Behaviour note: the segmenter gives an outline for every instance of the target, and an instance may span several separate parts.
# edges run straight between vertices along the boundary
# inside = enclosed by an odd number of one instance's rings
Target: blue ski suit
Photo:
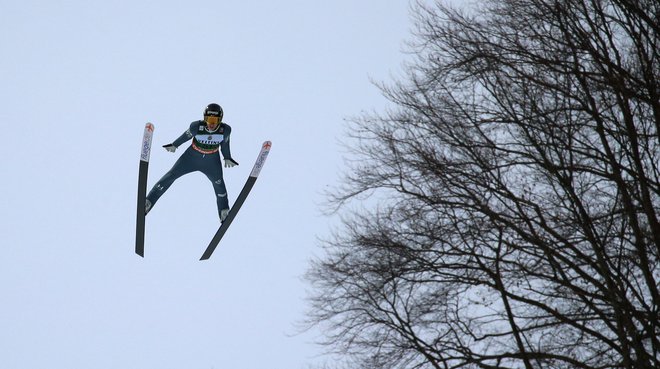
[[[169,171],[156,183],[147,196],[147,200],[151,202],[152,207],[167,190],[175,180],[186,174],[197,171],[203,172],[212,183],[215,192],[219,217],[222,210],[229,208],[227,193],[223,178],[222,164],[220,159],[219,150],[225,159],[231,159],[230,143],[231,126],[221,122],[214,131],[210,131],[204,121],[200,120],[191,123],[190,128],[172,143],[176,148],[192,138],[192,143],[180,157]]]

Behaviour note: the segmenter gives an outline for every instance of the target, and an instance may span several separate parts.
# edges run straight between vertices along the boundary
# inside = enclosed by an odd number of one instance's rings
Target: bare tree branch
[[[660,368],[660,147],[660,4],[649,0],[490,0],[467,12],[439,4],[416,4],[416,34],[409,47],[415,56],[404,80],[379,87],[394,107],[388,112],[367,114],[352,121],[352,165],[342,187],[328,198],[343,219],[343,228],[325,243],[325,254],[314,261],[307,278],[311,285],[309,324],[325,328],[327,348],[357,368]]]

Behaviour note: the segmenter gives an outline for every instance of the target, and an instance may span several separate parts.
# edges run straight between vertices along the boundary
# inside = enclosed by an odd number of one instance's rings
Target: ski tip
[[[270,149],[272,145],[271,141],[265,141],[262,146],[262,149]]]
[[[147,122],[145,126],[145,129],[149,131],[149,132],[153,132],[155,127],[151,122]]]

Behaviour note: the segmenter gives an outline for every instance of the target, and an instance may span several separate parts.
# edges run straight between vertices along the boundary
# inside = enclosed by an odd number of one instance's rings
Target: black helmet
[[[223,110],[221,106],[215,103],[211,103],[205,108],[204,113],[204,117],[209,116],[218,117],[220,121],[222,121],[223,115]]]

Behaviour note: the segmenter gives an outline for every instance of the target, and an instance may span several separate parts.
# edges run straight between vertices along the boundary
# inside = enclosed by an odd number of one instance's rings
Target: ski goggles
[[[217,124],[220,122],[220,118],[217,116],[205,116],[204,119],[204,121],[208,124],[216,125]]]

